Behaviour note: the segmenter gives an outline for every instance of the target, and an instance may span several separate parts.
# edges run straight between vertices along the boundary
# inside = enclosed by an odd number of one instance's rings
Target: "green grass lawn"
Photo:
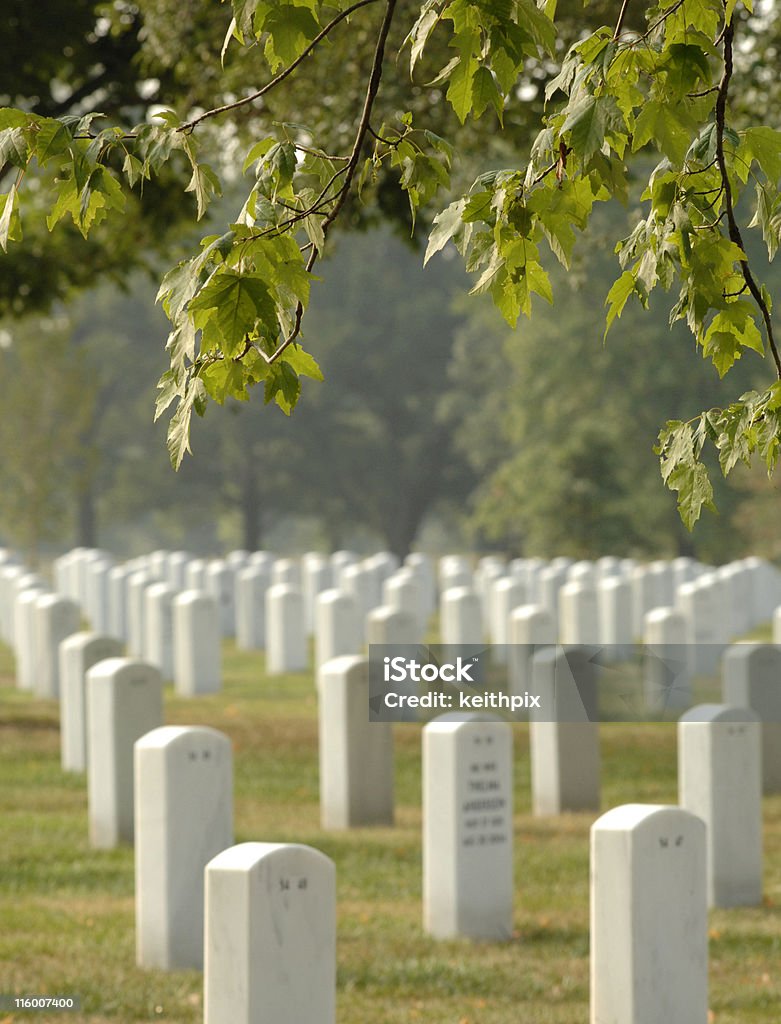
[[[229,734],[234,745],[236,841],[286,841],[313,844],[336,861],[338,888],[338,1022],[346,1024],[588,1024],[588,833],[594,814],[572,814],[554,820],[531,817],[527,726],[515,724],[515,932],[511,943],[438,942],[424,935],[421,924],[420,726],[395,725],[397,827],[324,833],[319,826],[315,683],[310,675],[266,678],[262,657],[225,649],[225,685],[221,695],[185,700],[166,692],[167,724],[208,724]],[[202,977],[196,972],[164,973],[135,967],[132,850],[94,851],[88,843],[85,778],[60,772],[58,706],[15,691],[11,654],[0,648],[0,994],[80,994],[82,1013],[9,1015],[1,1020],[120,1022],[157,1021],[183,1024],[202,1020]],[[765,904],[758,908],[713,912],[710,924],[712,1020],[720,1024],[778,1023],[781,1018],[781,796],[765,799]],[[602,725],[603,810],[625,802],[676,803],[675,727],[667,724]]]

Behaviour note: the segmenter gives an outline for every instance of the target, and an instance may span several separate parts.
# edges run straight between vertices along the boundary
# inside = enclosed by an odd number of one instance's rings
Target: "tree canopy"
[[[172,89],[179,109],[164,107],[132,124],[126,108],[62,113],[26,105],[0,110],[0,164],[12,167],[0,199],[0,244],[5,250],[43,209],[49,230],[67,220],[86,238],[100,225],[125,216],[129,203],[144,205],[154,184],[179,175],[199,218],[235,173],[236,150],[244,149],[245,196],[236,215],[164,276],[158,295],[171,324],[167,347],[171,365],[160,380],[157,414],[173,409],[168,432],[170,458],[177,467],[189,448],[190,419],[211,401],[245,400],[256,385],[287,414],[299,400],[301,376],[321,377],[314,355],[303,347],[311,283],[333,226],[350,213],[361,195],[380,205],[390,175],[409,204],[411,221],[451,200],[433,217],[425,261],[452,243],[461,252],[477,293],[487,292],[510,325],[531,314],[534,295],[552,304],[551,260],[569,268],[578,236],[588,228],[594,206],[614,198],[627,202],[649,152],[657,157],[638,194],[642,208],[630,233],[614,241],[620,271],[607,295],[606,330],[614,328],[630,300],[646,308],[656,288],[670,293],[668,320],[683,323],[721,377],[748,352],[767,356],[772,381],[724,405],[663,426],[657,445],[664,482],[677,493],[682,520],[690,527],[714,496],[703,452],[714,448],[723,474],[757,456],[773,471],[781,437],[781,357],[773,330],[772,297],[745,242],[747,228],[759,231],[772,261],[781,239],[781,131],[754,121],[777,86],[763,71],[761,39],[776,15],[752,9],[751,0],[664,0],[635,11],[625,0],[612,23],[590,27],[571,43],[572,9],[557,11],[555,0],[427,0],[421,5],[392,0],[290,0],[232,0],[220,26],[212,4],[193,9],[206,20],[176,23],[168,4],[150,3],[114,5],[101,28],[104,37],[140,10],[147,13],[146,37],[157,43],[156,63],[170,72],[154,81],[154,99],[166,105],[165,83],[188,73],[190,89]],[[486,122],[507,167],[483,170],[460,196],[453,162],[475,139],[470,127]],[[527,102],[539,121],[527,153],[517,149],[516,113]],[[403,57],[411,72],[408,87],[388,67]],[[177,51],[170,40],[189,31],[198,46]],[[199,48],[207,52],[201,89],[195,88]],[[260,54],[268,70],[265,84],[257,85],[256,66]],[[442,92],[453,114],[442,117]],[[215,73],[218,52],[225,68]]]

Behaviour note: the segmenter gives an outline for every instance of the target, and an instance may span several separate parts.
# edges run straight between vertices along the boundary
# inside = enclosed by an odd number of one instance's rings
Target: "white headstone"
[[[459,562],[455,563],[442,559],[439,572],[439,587],[440,595],[447,590],[460,587],[473,588],[473,575],[470,567],[466,564]]]
[[[682,716],[678,724],[679,804],[705,821],[707,828],[708,894],[710,907],[724,907],[759,904],[762,900],[762,836],[760,723],[754,712],[749,709],[727,705],[706,704],[696,706]]]
[[[506,645],[510,642],[510,616],[513,610],[525,604],[526,598],[526,585],[519,579],[512,576],[506,576],[493,581],[490,605],[491,616],[490,631],[491,640],[494,645],[498,645],[492,652],[493,660],[500,665],[506,663],[507,657]]]
[[[378,579],[373,570],[361,562],[347,567],[340,574],[339,591],[350,597],[355,613],[359,637],[359,647],[365,642],[365,619],[370,610],[380,604],[380,590],[378,584]]]
[[[271,552],[263,550],[258,550],[250,553],[247,565],[261,565],[268,569],[269,573],[275,560],[275,556]]]
[[[281,583],[272,585],[266,593],[266,668],[268,673],[273,674],[305,671],[307,667],[307,641],[302,594],[299,590],[288,584]]]
[[[235,577],[236,569],[225,561],[217,559],[211,561],[207,566],[205,576],[205,590],[215,598],[219,608],[221,637],[235,637]]]
[[[362,632],[360,628],[359,609],[354,595],[334,589],[330,589],[320,593],[316,599],[315,620],[315,667],[318,668],[333,659],[345,655],[355,655],[360,652],[362,645]]]
[[[266,637],[265,622],[265,596],[270,584],[270,567],[260,564],[250,564],[245,568],[240,570],[237,575],[236,586],[236,645],[241,650],[264,650]]]
[[[237,571],[244,567],[248,564],[250,553],[247,549],[232,549],[226,556],[225,561],[233,568]]]
[[[170,553],[167,564],[166,582],[177,591],[183,591],[186,587],[186,574],[187,566],[190,560],[190,556],[187,552],[181,551],[175,551]]]
[[[596,591],[592,583],[584,581],[569,581],[559,590],[559,637],[563,644],[600,644],[600,633]]]
[[[135,860],[136,954],[138,966],[166,970],[203,967],[204,873],[207,862],[233,844],[232,804],[233,800],[231,743],[227,736],[209,727],[164,726],[147,733],[135,742]]]
[[[128,578],[133,572],[129,565],[113,566],[108,573],[109,612],[108,619],[108,634],[123,641],[127,641],[129,632],[127,603],[128,583]]]
[[[123,841],[133,842],[134,801],[133,744],[144,734],[162,725],[162,682],[159,671],[153,666],[128,658],[111,658],[99,662],[87,671],[88,769],[88,811],[91,846],[110,849]]]
[[[145,592],[147,588],[158,581],[145,570],[139,570],[129,575],[126,580],[127,638],[127,647],[130,655],[139,658],[143,657],[146,638],[145,616],[146,610]]]
[[[85,612],[90,622],[93,631],[105,635],[109,633],[110,594],[109,596],[109,574],[114,564],[113,559],[106,557],[90,560],[86,565],[86,583]]]
[[[369,721],[368,711],[369,689],[369,660],[359,656],[342,656],[328,661],[318,671],[320,792],[321,823],[323,828],[341,829],[364,825],[392,825],[394,816],[393,740],[390,723]]]
[[[87,671],[100,661],[122,655],[122,643],[117,639],[91,632],[79,632],[71,635],[61,642],[59,649],[59,664],[61,697],[60,706],[60,728],[61,764],[64,771],[83,772],[87,771],[87,738],[88,734],[87,717],[86,678]]]
[[[456,587],[443,591],[440,601],[440,628],[442,645],[482,645],[484,641],[481,604],[478,595],[472,590],[466,587]]]
[[[15,637],[14,642],[16,684],[20,690],[34,691],[37,668],[37,656],[38,648],[36,632],[36,605],[38,598],[47,590],[40,585],[20,593],[16,598],[14,616]]]
[[[425,608],[425,601],[421,583],[414,571],[408,568],[402,568],[387,578],[382,585],[382,605],[396,608],[414,616],[420,625],[421,632],[425,629],[428,617]]]
[[[598,574],[597,568],[591,561],[585,560],[581,560],[570,565],[567,569],[567,583],[574,582],[582,583],[592,588],[596,585]]]
[[[687,620],[682,612],[672,607],[660,607],[650,611],[645,615],[643,637],[645,646],[644,671],[644,695],[646,709],[652,714],[661,714],[668,709],[687,707],[691,704],[692,696],[689,665],[690,655],[687,645],[688,633]]]
[[[642,635],[645,616],[651,610],[662,605],[657,592],[657,579],[649,565],[637,565],[630,573],[630,584],[632,592],[633,636],[638,637]]]
[[[302,585],[307,631],[310,636],[314,634],[315,611],[316,599],[319,593],[332,587],[332,573],[330,563],[326,556],[318,552],[306,552],[302,559]]]
[[[695,560],[686,556],[681,556],[674,559],[671,564],[671,568],[673,587],[673,596],[675,595],[678,586],[684,583],[693,581],[697,574],[697,564]]]
[[[178,594],[168,583],[155,583],[146,588],[145,595],[144,627],[145,631],[144,658],[159,668],[165,680],[172,680],[174,676],[174,646],[173,601]]]
[[[675,597],[674,576],[672,563],[661,559],[651,563],[649,567],[651,576],[654,581],[654,594],[657,606],[672,606]]]
[[[423,894],[425,930],[437,938],[468,937],[476,939],[508,940],[512,933],[513,896],[512,731],[508,723],[484,721],[479,714],[466,716],[444,715],[423,728]]]
[[[677,590],[676,605],[684,614],[687,624],[687,642],[689,646],[690,667],[694,675],[709,675],[716,672],[723,647],[722,624],[720,620],[721,600],[708,576],[702,576],[697,581],[680,585]]]
[[[4,564],[0,565],[0,636],[9,644],[12,640],[12,604],[15,592],[14,582],[27,574],[27,569],[17,564]]]
[[[367,644],[372,645],[394,645],[399,644],[408,645],[420,643],[421,639],[419,624],[411,614],[397,609],[383,606],[372,609],[367,616]]]
[[[722,658],[723,696],[725,703],[750,708],[757,714],[761,722],[763,792],[768,793],[781,793],[781,648],[768,644],[733,644],[728,647]]]
[[[272,584],[277,585],[287,585],[299,590],[301,589],[301,565],[297,560],[286,558],[276,560],[272,567]]]
[[[614,808],[599,818],[591,827],[591,900],[590,923],[591,961],[591,1024],[708,1024],[708,930],[706,888],[706,826],[697,816],[676,807],[630,804]]]
[[[532,711],[529,731],[533,814],[538,816],[559,814],[566,811],[596,810],[600,804],[600,763],[598,725],[595,719],[595,670],[585,653],[576,648],[547,647],[535,653],[532,659],[532,692],[540,697],[541,712]]]
[[[204,1024],[336,1024],[336,901],[334,864],[328,857],[310,847],[296,844],[242,843],[218,854],[206,867]]]
[[[423,552],[411,552],[405,557],[404,565],[415,572],[420,583],[423,599],[423,605],[426,618],[435,611],[437,599],[437,592],[434,565],[431,558]]]
[[[618,575],[611,575],[599,580],[597,584],[597,597],[600,643],[605,646],[605,654],[608,660],[625,661],[632,657],[634,648],[633,644],[632,589],[629,581]]]
[[[542,569],[538,576],[538,603],[543,607],[553,616],[558,636],[559,593],[566,581],[566,565],[558,564],[556,559],[550,565]]]
[[[510,614],[508,664],[508,686],[510,694],[522,696],[531,689],[532,678],[531,660],[536,649],[556,643],[555,619],[545,608],[535,605],[524,605],[513,610]]]
[[[193,696],[197,694],[219,692],[222,684],[219,608],[214,597],[206,592],[186,591],[173,598],[174,645],[174,681],[176,692],[183,696]]]
[[[59,695],[59,645],[68,636],[79,630],[81,613],[78,605],[72,600],[56,594],[42,593],[35,602],[34,625],[35,642],[37,646],[34,691],[38,697],[58,699]]]
[[[208,564],[206,560],[199,558],[189,560],[185,568],[185,574],[184,589],[207,592],[207,584],[206,575]]]
[[[342,568],[349,564],[353,564],[359,560],[357,555],[351,551],[342,549],[332,553],[330,557],[330,562],[334,576],[334,580],[338,579],[338,575]]]

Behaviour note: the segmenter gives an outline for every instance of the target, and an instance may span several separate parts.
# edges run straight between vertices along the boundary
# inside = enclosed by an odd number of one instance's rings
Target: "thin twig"
[[[715,110],[717,140],[716,145],[716,156],[724,192],[724,204],[730,238],[745,254],[745,248],[734,211],[731,186],[727,170],[724,149],[724,140],[726,109],[730,81],[733,70],[733,55],[734,21],[730,21],[725,27],[723,33],[724,59],[724,70],[719,87]],[[739,261],[746,285],[762,314],[769,344],[775,364],[777,376],[781,380],[781,357],[775,342],[770,313],[766,302],[753,276],[746,257]]]
[[[288,77],[306,58],[319,43],[343,20],[360,8],[376,2],[378,0],[356,0],[358,1],[338,14],[322,29],[301,54],[286,68],[255,93],[238,100],[207,111],[179,127],[178,132],[190,132],[204,120],[241,107],[255,101],[270,91]]]
[[[347,198],[360,158],[361,151],[368,131],[371,114],[380,84],[386,43],[394,14],[397,0],[387,0],[383,21],[378,35],[364,103],[348,163],[338,174],[345,173],[345,178],[334,198],[335,204],[322,223],[322,232],[324,237],[339,214]],[[274,363],[299,335],[304,311],[303,303],[299,301],[296,307],[293,329],[270,356],[259,349],[261,355],[268,364]],[[314,245],[305,268],[306,272],[310,273],[320,254],[320,250]]]
[[[613,41],[616,41],[620,36],[629,4],[629,0],[623,0],[613,36]]]
[[[678,0],[668,9],[654,22],[647,29],[635,42],[641,42],[647,39],[654,31],[680,8],[687,0]]]

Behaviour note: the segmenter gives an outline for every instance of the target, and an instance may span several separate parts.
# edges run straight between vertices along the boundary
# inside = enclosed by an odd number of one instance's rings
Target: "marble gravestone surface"
[[[240,650],[262,650],[265,646],[265,596],[270,584],[270,567],[262,564],[252,564],[238,571],[236,579],[236,645]]]
[[[513,896],[512,809],[512,729],[507,723],[487,721],[477,714],[439,716],[423,728],[423,910],[425,931],[438,938],[466,937],[489,940],[508,940],[512,933]]]
[[[591,1024],[708,1024],[708,930],[706,888],[706,826],[700,818],[678,807],[631,804],[616,807],[600,817],[591,828],[590,988],[591,992]]]
[[[644,620],[643,637],[646,649],[643,665],[643,686],[645,707],[650,714],[662,714],[670,708],[684,708],[691,705],[692,695],[689,666],[690,654],[687,644],[687,622],[683,613],[672,607],[657,607],[646,613]]]
[[[167,970],[189,968],[199,969],[203,967],[204,869],[210,860],[233,843],[232,751],[229,738],[209,727],[163,726],[147,733],[135,742],[135,862],[136,952],[138,966]]]
[[[267,590],[265,601],[266,631],[266,666],[269,674],[281,674],[287,672],[301,672],[307,669],[307,638],[303,596],[300,590],[288,583],[275,583]],[[275,575],[282,562],[277,562],[274,567]],[[298,570],[297,563],[290,564]]]
[[[367,616],[366,623],[367,641],[368,645],[415,644],[421,641],[420,627],[414,616],[407,612],[385,606],[378,606],[370,611]]]
[[[516,577],[506,576],[493,581],[490,586],[490,619],[489,626],[491,642],[497,646],[492,649],[492,656],[494,661],[501,664],[506,663],[508,654],[506,645],[510,642],[510,618],[513,611],[525,604],[527,592],[524,583]]]
[[[341,829],[369,825],[392,825],[394,818],[394,771],[392,725],[386,722],[370,722],[368,716],[369,684],[369,660],[361,656],[341,656],[328,661],[319,669],[318,682],[320,792],[321,822],[323,828]]]
[[[359,606],[355,595],[335,589],[329,589],[318,593],[315,604],[315,624],[314,635],[315,667],[318,668],[334,658],[344,655],[353,655],[358,653],[363,645]]]
[[[133,748],[135,741],[148,732],[162,725],[162,681],[159,671],[154,666],[129,658],[111,658],[99,662],[87,671],[88,765],[88,813],[91,845],[98,848],[113,848],[123,841],[132,843],[134,824],[134,789]]]
[[[482,606],[478,594],[473,590],[464,586],[458,586],[443,591],[440,602],[441,643],[446,646],[473,645],[482,645],[484,641]]]
[[[174,652],[174,683],[177,694],[187,696],[218,692],[222,684],[219,607],[216,598],[204,592],[188,590],[173,598]]]
[[[155,583],[145,589],[145,603],[144,626],[145,631],[144,658],[159,668],[164,679],[172,680],[174,676],[173,633],[173,601],[178,592],[166,583]]]
[[[679,804],[705,821],[707,829],[708,904],[713,907],[725,907],[760,904],[762,900],[762,833],[760,725],[757,715],[750,708],[704,703],[691,709],[683,715],[678,724]]]
[[[38,697],[59,699],[59,643],[68,636],[78,631],[80,623],[80,610],[78,604],[70,599],[56,594],[44,593],[35,601],[34,624],[34,632],[37,649],[36,654],[36,672],[34,682],[34,691]]]
[[[204,1005],[204,1024],[336,1024],[336,911],[335,866],[323,853],[305,845],[250,842],[234,846],[217,855],[206,867]]]
[[[763,791],[768,794],[781,792],[781,647],[770,644],[747,643],[730,645],[724,653],[722,663],[723,697],[725,703],[743,707],[749,707],[756,712],[762,723],[762,763]]]
[[[531,660],[536,649],[556,643],[555,619],[547,609],[538,605],[523,605],[511,611],[509,625],[508,671],[508,690],[510,694],[521,696],[532,687]]]
[[[35,687],[38,646],[36,642],[36,605],[40,596],[46,592],[42,585],[23,591],[17,596],[14,618],[16,635],[14,640],[16,669],[16,684],[21,689],[32,693]]]
[[[532,691],[541,697],[541,712],[532,711],[529,731],[533,813],[539,816],[560,814],[565,811],[598,810],[600,805],[600,761],[594,668],[588,661],[588,650],[575,647],[563,648],[558,646],[543,648],[532,656]]]
[[[594,584],[587,579],[570,580],[561,587],[558,596],[559,605],[558,614],[560,640],[564,645],[600,644],[600,635],[597,594]]]
[[[78,632],[68,637],[60,644],[59,655],[60,686],[61,690],[60,719],[61,765],[64,771],[83,772],[87,771],[87,720],[86,675],[88,670],[102,660],[122,655],[122,643],[117,639],[91,632]]]

